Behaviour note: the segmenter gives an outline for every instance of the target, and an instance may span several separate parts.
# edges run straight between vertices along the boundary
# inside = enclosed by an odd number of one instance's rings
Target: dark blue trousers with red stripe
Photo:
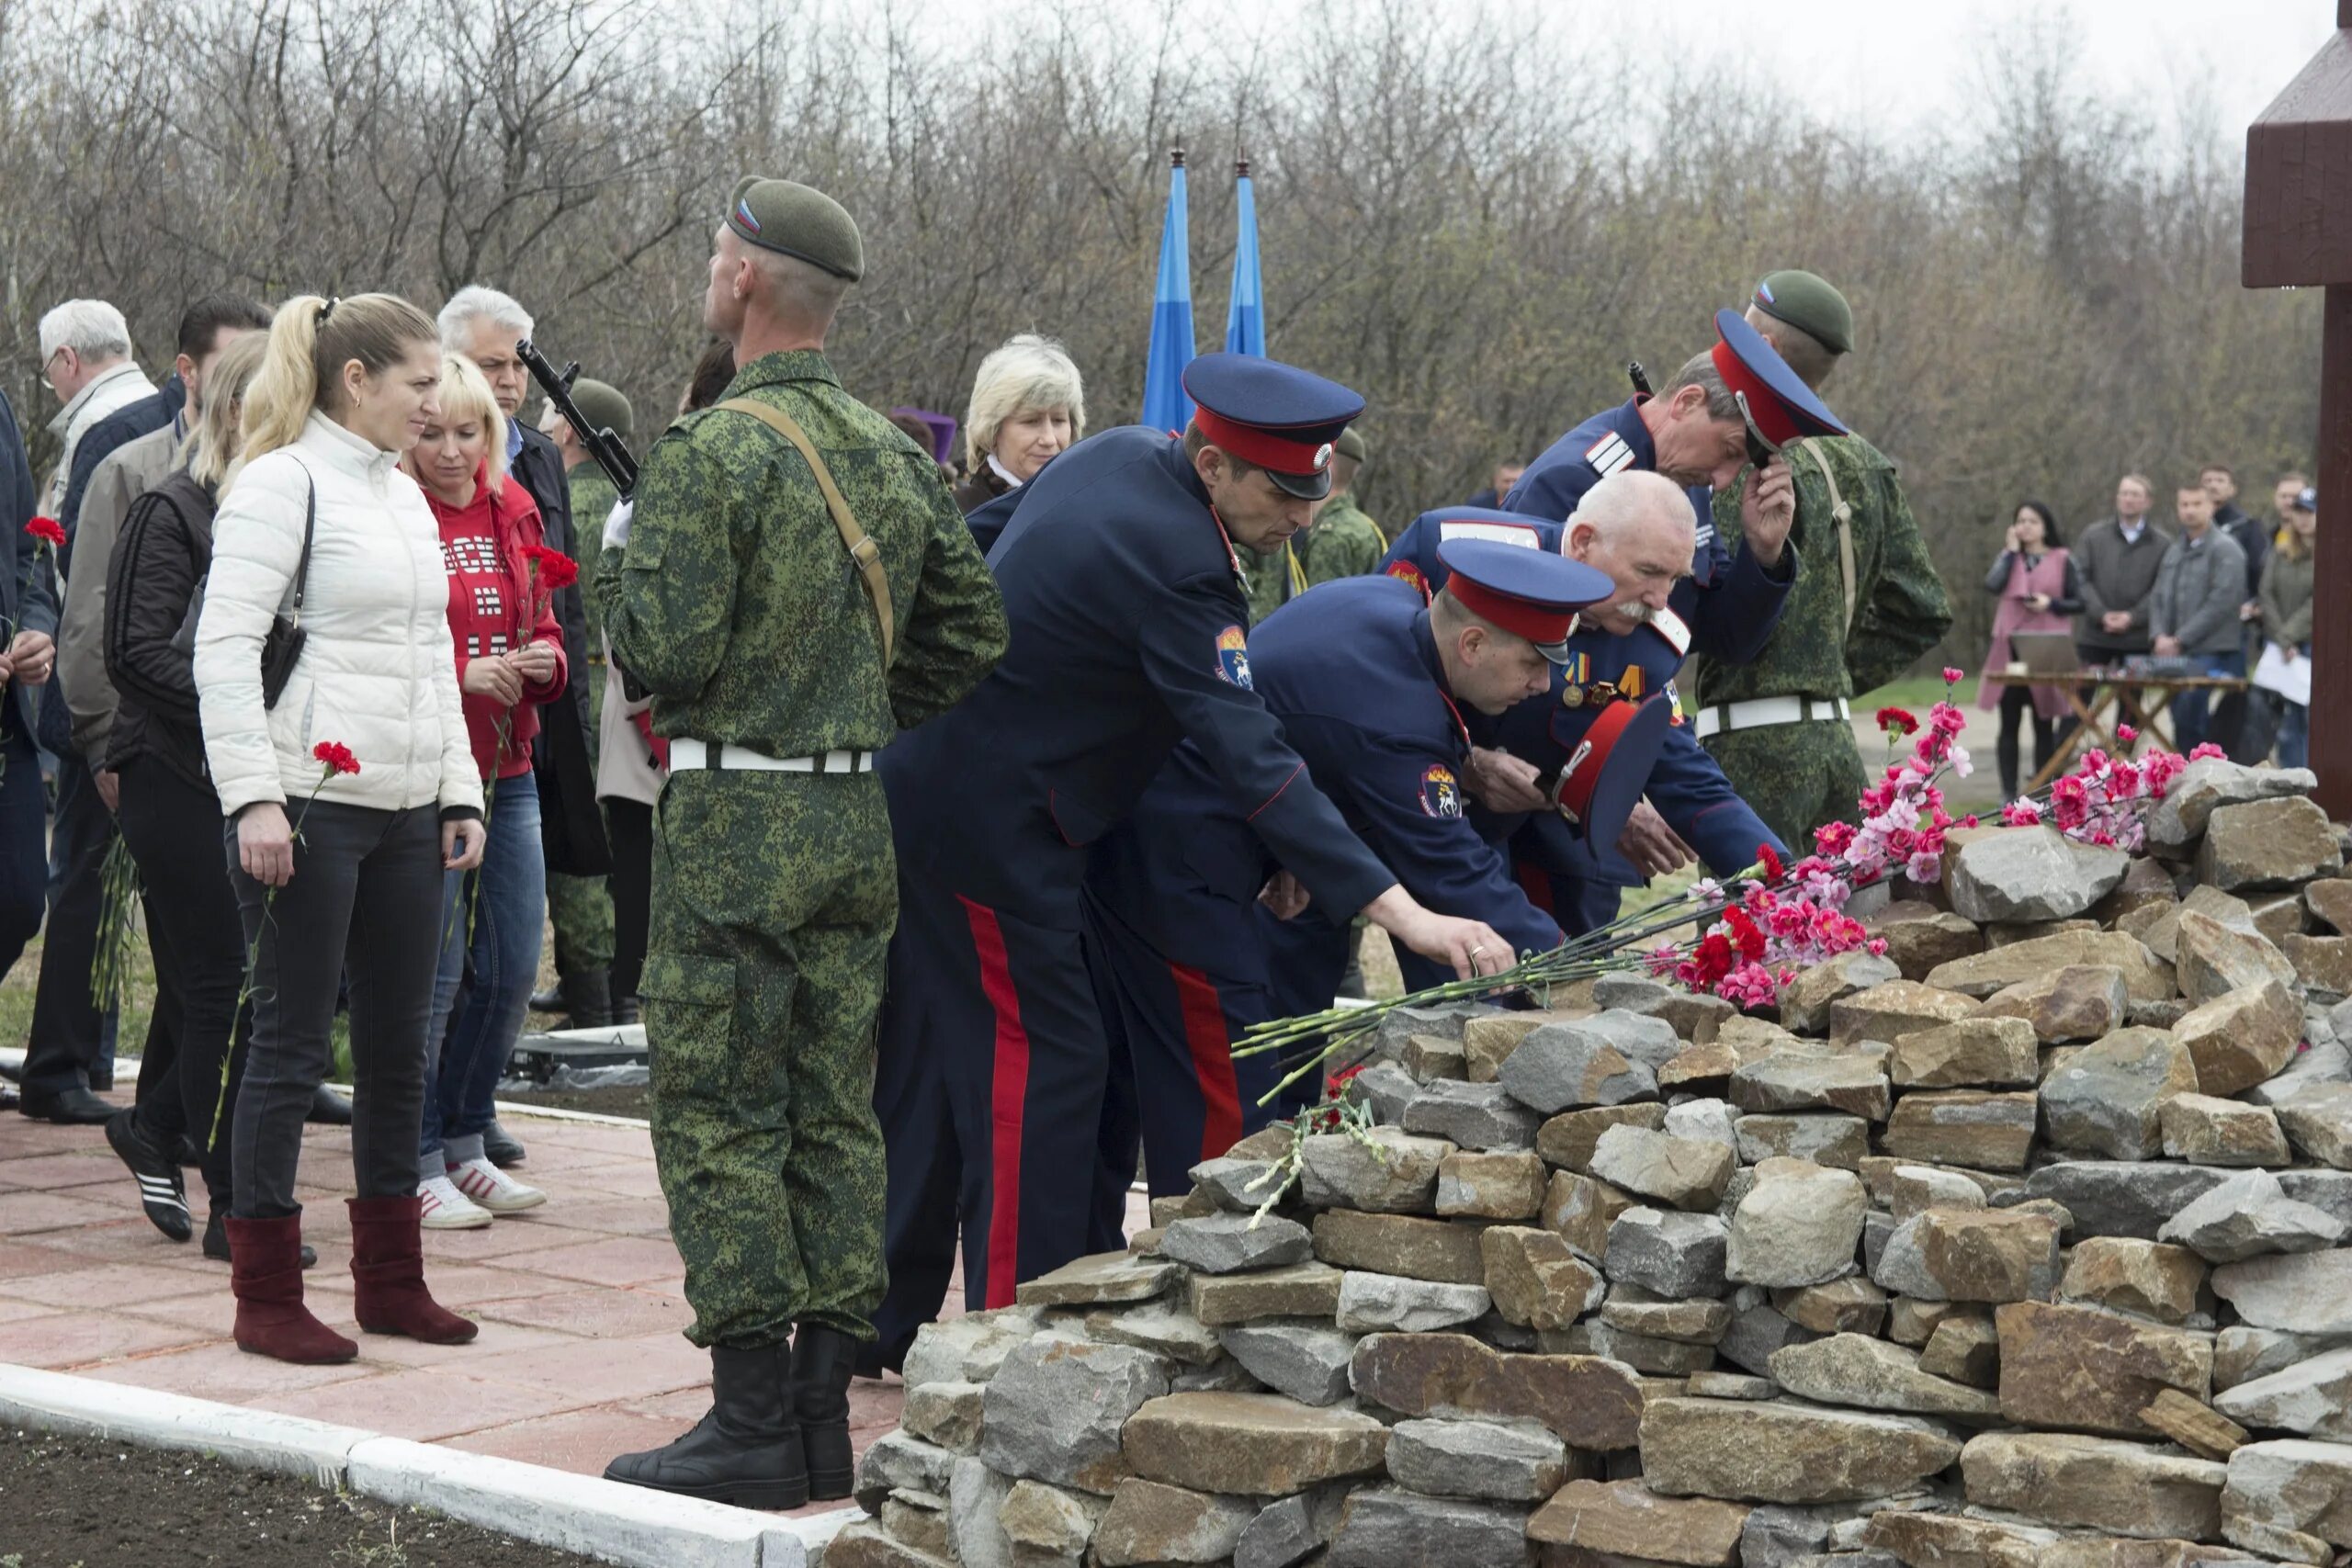
[[[1117,1225],[1140,1147],[1152,1196],[1181,1196],[1190,1190],[1189,1170],[1320,1094],[1320,1080],[1261,1105],[1286,1071],[1272,1054],[1234,1058],[1230,1047],[1249,1027],[1276,1016],[1265,985],[1176,961],[1090,888],[1084,902],[1087,951],[1110,1048],[1110,1071],[1100,1140],[1102,1155],[1092,1238],[1097,1247],[1118,1246]],[[1248,911],[1234,911],[1245,931],[1253,931]]]

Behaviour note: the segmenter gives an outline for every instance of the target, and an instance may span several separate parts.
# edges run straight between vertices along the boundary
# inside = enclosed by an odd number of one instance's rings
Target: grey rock
[[[1347,1501],[1327,1560],[1329,1568],[1402,1568],[1406,1565],[1460,1565],[1464,1568],[1514,1568],[1533,1562],[1533,1549],[1524,1538],[1528,1508],[1497,1504],[1430,1498],[1399,1488],[1368,1488],[1356,1493]]]
[[[1541,1503],[1549,1497],[1570,1475],[1569,1452],[1564,1440],[1535,1422],[1416,1419],[1400,1422],[1392,1428],[1385,1461],[1392,1480],[1409,1490],[1428,1496],[1480,1498],[1504,1502]]]
[[[2215,1337],[2213,1386],[2217,1393],[2352,1344],[2352,1335],[2307,1335],[2235,1325],[2219,1330]]]
[[[1891,1104],[1891,1093],[1883,1065],[1868,1056],[1850,1052],[1833,1055],[1783,1051],[1736,1069],[1730,1080],[1730,1099],[1743,1111],[1766,1112],[1824,1110],[1843,1111],[1874,1121],[1884,1121]]]
[[[2323,1042],[2313,1041],[2309,1050],[2296,1054],[2278,1074],[2244,1092],[2243,1098],[2254,1103],[2272,1107],[2301,1095],[2306,1089],[2316,1085],[2352,1082],[2352,1049],[2341,1038]]]
[[[861,1506],[878,1512],[880,1499],[896,1490],[946,1495],[958,1456],[944,1449],[894,1430],[876,1439],[861,1459],[855,1474],[855,1495]]]
[[[2180,916],[2177,964],[2178,982],[2183,995],[2193,1005],[2204,1005],[2238,990],[2257,988],[2267,980],[2275,980],[2294,993],[2301,980],[2291,962],[2264,935],[2232,930],[2215,919],[2191,911]]]
[[[1196,1164],[1189,1174],[1198,1190],[1207,1195],[1221,1210],[1246,1214],[1254,1213],[1275,1194],[1277,1161],[1228,1156]]]
[[[2289,1198],[2318,1209],[2346,1224],[2347,1231],[2352,1231],[2352,1172],[2330,1169],[2289,1169],[2277,1172],[2281,1189]]]
[[[1184,1306],[1168,1302],[1155,1302],[1131,1308],[1101,1310],[1088,1314],[1085,1319],[1086,1337],[1107,1343],[1129,1345],[1193,1367],[1206,1367],[1222,1354],[1216,1331],[1202,1324]]]
[[[1361,1271],[1349,1271],[1342,1276],[1337,1316],[1338,1327],[1355,1333],[1396,1331],[1432,1332],[1472,1322],[1490,1310],[1491,1299],[1484,1286],[1443,1283]]]
[[[1758,1166],[1770,1157],[1785,1157],[1810,1160],[1817,1164],[1859,1171],[1861,1160],[1870,1155],[1869,1124],[1860,1117],[1836,1112],[1800,1112],[1792,1113],[1752,1113],[1740,1116],[1736,1123],[1737,1151],[1742,1162]]]
[[[1285,1266],[1306,1260],[1312,1253],[1312,1235],[1305,1225],[1272,1213],[1259,1219],[1237,1213],[1221,1213],[1175,1221],[1165,1227],[1158,1249],[1160,1256],[1203,1273],[1223,1274]]]
[[[1350,1367],[1357,1337],[1316,1320],[1268,1320],[1223,1329],[1218,1337],[1234,1360],[1269,1388],[1310,1406],[1324,1407],[1339,1403],[1350,1395]]]
[[[1325,1208],[1340,1207],[1377,1213],[1430,1213],[1433,1207],[1440,1162],[1454,1146],[1442,1140],[1415,1137],[1389,1126],[1377,1126],[1361,1138],[1344,1132],[1312,1135],[1304,1140],[1302,1154],[1304,1195],[1311,1205]]]
[[[1417,1035],[1454,1042],[1461,1042],[1468,1019],[1483,1010],[1472,1003],[1395,1008],[1383,1016],[1374,1043],[1381,1055],[1393,1056],[1401,1053],[1408,1040]]]
[[[2352,1168],[2352,1085],[2314,1085],[2276,1105],[2276,1114],[2291,1145],[2307,1158],[2340,1169]]]
[[[2289,1431],[2337,1443],[2352,1440],[2352,1348],[2335,1350],[2238,1385],[2216,1396],[2213,1408],[2249,1427]]]
[[[1655,1073],[1688,1047],[1687,1043],[1663,1018],[1609,1007],[1590,1018],[1579,1021],[1577,1026],[1611,1044],[1628,1059],[1644,1064]]]
[[[2229,1176],[2185,1204],[2161,1225],[2157,1239],[2187,1247],[2212,1263],[2235,1263],[2267,1254],[2313,1252],[2332,1246],[2345,1235],[2346,1224],[2323,1211],[2290,1198],[2278,1178],[2259,1168]]]
[[[1170,1393],[1169,1363],[1162,1358],[1132,1348],[1038,1338],[1015,1349],[987,1388],[980,1458],[997,1472],[1108,1494],[1127,1472],[1121,1453],[1121,1430],[1127,1418],[1148,1401]]]
[[[1955,912],[1978,923],[2064,920],[2084,913],[2122,882],[2132,859],[2120,850],[2080,843],[2045,826],[1989,834],[1965,842],[1952,855],[1946,880]]]
[[[1532,1146],[1541,1118],[1512,1097],[1502,1083],[1476,1084],[1454,1080],[1440,1080],[1428,1084],[1405,1106],[1402,1122],[1405,1132],[1443,1138],[1466,1150],[1525,1149]]]
[[[1858,1175],[1801,1160],[1775,1158],[1756,1168],[1756,1184],[1740,1202],[1730,1223],[1726,1257],[1726,1279],[1771,1287],[1798,1287],[1823,1283],[1853,1271],[1870,1197]]]
[[[2310,793],[2317,787],[2316,775],[2308,771],[2246,767],[2223,759],[2211,758],[2189,763],[2172,782],[2164,799],[2148,814],[2147,839],[2153,847],[2178,850],[2190,845],[2205,832],[2210,816],[2220,807]]]
[[[903,1382],[911,1389],[932,1382],[986,1382],[995,1376],[1008,1355],[1037,1332],[1044,1316],[1037,1308],[1015,1306],[951,1318],[924,1325],[919,1329],[904,1361]]]
[[[2023,1189],[1996,1196],[1995,1206],[2007,1207],[2029,1198],[2052,1198],[2075,1216],[2075,1236],[2120,1235],[2154,1240],[2167,1221],[2199,1197],[2233,1178],[2233,1173],[2221,1169],[2155,1163],[2080,1160],[2047,1166],[2030,1174]]]
[[[2177,963],[2179,922],[2184,914],[2198,913],[2215,920],[2228,930],[2246,935],[2261,934],[2246,901],[2217,888],[2200,885],[2191,888],[2185,897],[2166,909],[2139,933],[2150,951],[2167,963]]]
[[[1997,1419],[2001,1409],[1997,1394],[1921,1371],[1918,1353],[1874,1337],[1851,1333],[1781,1348],[1770,1357],[1771,1377],[1789,1393],[1825,1404],[1968,1419]]]
[[[1663,1211],[1644,1206],[1624,1211],[1610,1225],[1603,1269],[1611,1281],[1634,1284],[1660,1295],[1681,1298],[1722,1295],[1726,1288],[1725,1266],[1729,1235],[1724,1222],[1714,1215]]]
[[[2352,1446],[2295,1439],[2251,1443],[2232,1453],[2222,1500],[2224,1529],[2250,1523],[2316,1538],[2335,1547],[2352,1546]]]
[[[1349,1488],[1342,1483],[1278,1499],[1265,1506],[1243,1530],[1234,1551],[1234,1568],[1290,1568],[1327,1544],[1335,1531]]]
[[[2341,1248],[2283,1256],[2261,1257],[2216,1268],[2210,1279],[2213,1293],[2234,1307],[2241,1320],[2252,1325],[2301,1334],[2330,1335],[2352,1333],[2352,1249]]]
[[[1401,1121],[1403,1109],[1421,1088],[1409,1073],[1393,1061],[1377,1061],[1364,1067],[1350,1082],[1345,1094],[1351,1101],[1369,1106],[1376,1122],[1393,1126]]]
[[[1820,1035],[1827,1032],[1834,1002],[1903,976],[1901,966],[1891,958],[1856,950],[1801,972],[1782,994],[1780,1006],[1781,1025],[1795,1034]]]
[[[1229,1355],[1221,1355],[1217,1359],[1204,1366],[1178,1368],[1170,1378],[1170,1393],[1255,1393],[1263,1391],[1264,1385]]]
[[[2077,1051],[2047,1075],[2041,1086],[2040,1102],[2046,1139],[2055,1147],[2120,1160],[2145,1160],[2162,1155],[2161,1109],[2165,1100],[2199,1091],[2196,1066],[2187,1047],[2163,1031],[2127,1028]]]
[[[2211,814],[2196,860],[2199,881],[2229,890],[2290,887],[2322,875],[2333,875],[2344,867],[2341,841],[2325,811],[2311,799],[2300,795],[2218,807]]]
[[[1593,1027],[1596,1020],[1544,1024],[1524,1036],[1498,1069],[1498,1081],[1521,1102],[1546,1114],[1583,1106],[1610,1105],[1656,1099],[1657,1090],[1654,1069],[1620,1051],[1608,1033]],[[1640,1021],[1667,1028],[1655,1019]]]
[[[1885,1193],[1890,1216],[1898,1224],[1933,1208],[1983,1209],[1987,1206],[1983,1188],[1968,1176],[1931,1167],[1907,1165],[1895,1167],[1887,1179]]]
[[[1737,1156],[1740,1145],[1736,1125],[1739,1115],[1727,1101],[1716,1099],[1699,1099],[1681,1102],[1668,1109],[1663,1131],[1670,1136],[1695,1141],[1718,1143]]]
[[[1610,972],[1598,976],[1593,984],[1592,1003],[1599,1009],[1637,1011],[1659,1004],[1677,994],[1675,988],[1651,977],[1623,972]]]
[[[1015,1483],[995,1473],[979,1459],[967,1456],[956,1461],[946,1491],[949,1534],[957,1562],[965,1568],[1015,1568],[1014,1546],[1000,1521],[1000,1509]]]
[[[1170,1564],[1221,1564],[1227,1562],[1243,1530],[1258,1510],[1254,1500],[1234,1496],[1221,1496],[1142,1479],[1130,1479],[1121,1484],[1096,1529],[1091,1542],[1092,1559],[1103,1568],[1159,1568]]]
[[[1596,1144],[1589,1174],[1634,1195],[1686,1210],[1710,1211],[1718,1206],[1737,1158],[1732,1147],[1721,1143],[1686,1139],[1627,1123],[1609,1128]]]
[[[1793,1323],[1762,1299],[1736,1307],[1731,1326],[1716,1348],[1718,1356],[1761,1378],[1770,1378],[1771,1355],[1789,1346],[1808,1343],[1821,1337]]]

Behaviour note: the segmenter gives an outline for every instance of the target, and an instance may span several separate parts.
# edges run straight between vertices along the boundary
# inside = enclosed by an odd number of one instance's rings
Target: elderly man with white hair
[[[131,359],[132,347],[126,320],[119,309],[102,299],[76,299],[57,305],[42,317],[38,329],[43,377],[63,407],[48,426],[62,442],[60,458],[43,497],[44,511],[57,515],[62,502],[76,447],[83,434],[100,420],[130,403],[154,395],[156,389]]]
[[[542,728],[533,753],[559,969],[609,970],[614,928],[604,882],[612,863],[596,796],[592,745],[591,656],[582,590],[575,585],[556,591],[552,603],[563,629],[571,681],[565,693],[540,711]],[[516,350],[535,331],[534,320],[514,298],[487,287],[469,286],[451,295],[437,315],[443,348],[470,360],[481,371],[506,422],[508,469],[538,505],[545,546],[578,558],[565,464],[556,442],[519,416],[531,382]],[[502,1168],[523,1161],[523,1146],[493,1121],[484,1137],[488,1156]],[[571,1021],[574,1027],[599,1027],[610,1018],[576,1006]]]

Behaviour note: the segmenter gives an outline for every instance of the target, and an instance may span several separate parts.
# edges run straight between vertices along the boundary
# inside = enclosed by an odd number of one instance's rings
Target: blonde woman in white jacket
[[[483,844],[481,789],[460,707],[438,529],[419,489],[393,465],[434,412],[442,360],[434,322],[403,299],[373,293],[338,300],[298,296],[276,312],[264,367],[243,399],[242,458],[223,485],[193,662],[208,761],[228,823],[225,852],[251,956],[253,1034],[233,1113],[230,1239],[240,1348],[299,1362],[346,1361],[357,1348],[303,1306],[296,1176],[304,1117],[329,1065],[329,1032],[346,967],[355,1088],[353,1152],[357,1197],[351,1201],[355,1316],[361,1328],[448,1344],[472,1339],[477,1325],[434,1303],[423,1281],[414,1169],[444,873],[479,864]],[[293,608],[299,581],[301,649],[276,702],[264,696],[263,651],[274,618]],[[328,777],[319,747],[347,747],[358,770]]]

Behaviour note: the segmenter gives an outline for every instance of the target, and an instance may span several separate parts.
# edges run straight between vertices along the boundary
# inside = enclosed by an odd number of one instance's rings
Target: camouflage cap
[[[1334,443],[1336,453],[1351,458],[1361,465],[1368,460],[1368,447],[1362,434],[1351,426],[1340,434]]]
[[[1758,284],[1752,301],[1757,309],[1811,335],[1832,352],[1842,355],[1852,352],[1853,318],[1847,300],[1838,289],[1816,275],[1807,271],[1791,269],[1770,273]]]
[[[571,398],[583,417],[596,430],[607,430],[625,442],[631,437],[634,412],[628,399],[617,389],[604,381],[582,377],[571,389]]]
[[[852,283],[860,280],[863,269],[862,244],[856,225],[845,209],[825,194],[797,183],[752,175],[740,180],[731,196],[727,219],[728,226],[745,242],[798,259]]]

